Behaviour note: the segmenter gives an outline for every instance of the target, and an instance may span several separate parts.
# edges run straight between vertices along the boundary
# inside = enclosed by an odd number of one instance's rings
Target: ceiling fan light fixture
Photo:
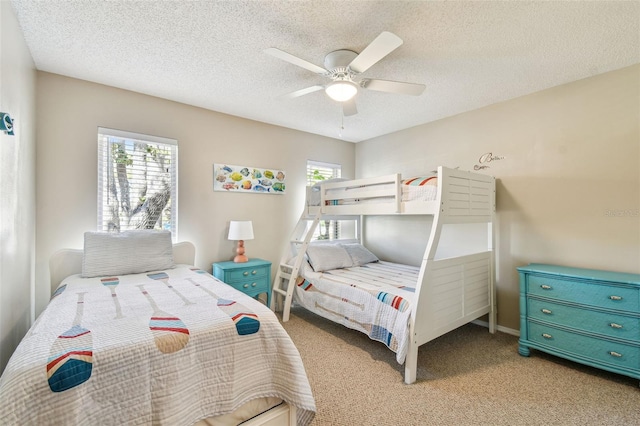
[[[355,96],[357,92],[357,85],[351,81],[345,80],[339,80],[333,82],[327,86],[325,90],[328,96],[332,99],[338,102],[344,102],[349,100]]]

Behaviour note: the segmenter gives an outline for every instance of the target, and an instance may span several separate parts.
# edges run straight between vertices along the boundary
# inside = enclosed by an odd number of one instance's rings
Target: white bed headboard
[[[78,274],[82,272],[82,266],[83,250],[77,249],[61,249],[52,255],[49,262],[51,293],[55,291],[61,281],[65,278],[74,274]],[[173,256],[175,264],[183,264],[194,265],[195,259],[195,246],[190,242],[182,242],[173,244]]]

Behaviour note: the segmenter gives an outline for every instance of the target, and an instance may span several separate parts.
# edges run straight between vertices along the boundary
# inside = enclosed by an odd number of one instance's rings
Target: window
[[[98,127],[98,230],[109,231],[120,231],[136,229],[159,229],[170,230],[175,241],[177,229],[177,140],[170,139]]]
[[[307,163],[307,186],[311,186],[318,182],[329,179],[341,177],[341,165],[308,160]],[[340,222],[335,220],[321,220],[312,238],[320,240],[331,240],[340,238]]]

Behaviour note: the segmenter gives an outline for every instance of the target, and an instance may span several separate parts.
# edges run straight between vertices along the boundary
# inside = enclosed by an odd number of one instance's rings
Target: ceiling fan
[[[325,56],[323,68],[279,49],[275,48],[267,48],[264,52],[275,57],[286,61],[320,75],[330,78],[331,82],[325,85],[316,85],[289,93],[286,97],[293,98],[301,96],[324,89],[329,97],[342,103],[344,116],[356,115],[357,110],[354,98],[360,88],[377,91],[418,96],[425,90],[425,85],[421,84],[376,79],[358,78],[358,76],[404,43],[398,36],[389,32],[382,32],[359,54],[353,51],[344,49],[331,52]]]

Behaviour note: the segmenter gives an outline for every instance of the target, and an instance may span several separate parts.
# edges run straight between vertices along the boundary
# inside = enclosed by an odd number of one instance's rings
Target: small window
[[[177,230],[177,159],[178,149],[176,140],[110,129],[98,128],[98,230],[109,231],[120,231],[136,229],[157,229],[170,230],[175,241]]]
[[[319,182],[329,179],[341,177],[341,166],[342,165],[309,160],[307,162],[307,186],[311,186]],[[340,238],[340,221],[332,220],[321,220],[312,238],[319,240],[331,240]]]

